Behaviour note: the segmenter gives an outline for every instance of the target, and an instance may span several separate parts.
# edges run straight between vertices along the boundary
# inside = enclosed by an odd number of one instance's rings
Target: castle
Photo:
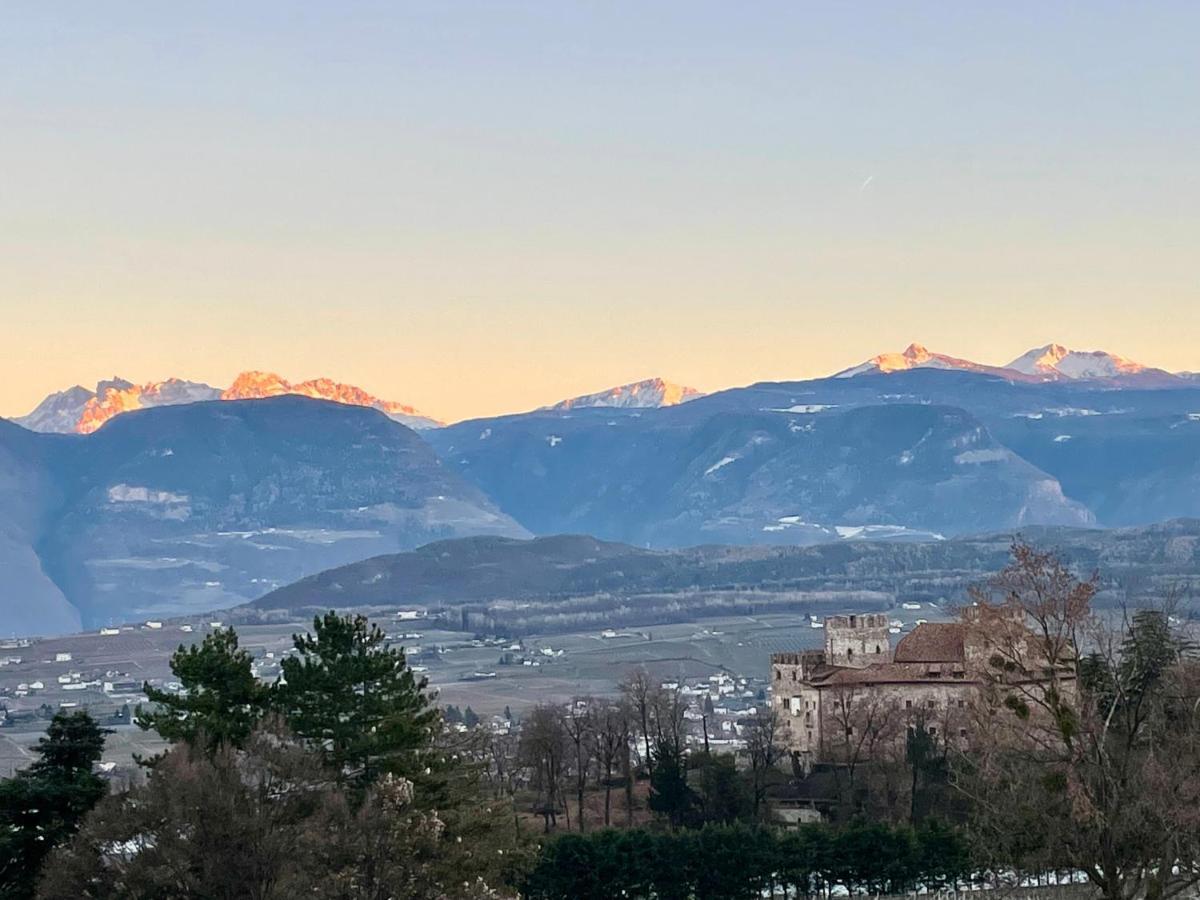
[[[771,664],[772,707],[779,715],[788,749],[806,762],[837,762],[838,745],[894,742],[918,724],[934,739],[959,741],[967,738],[967,708],[980,683],[972,674],[984,650],[965,623],[921,623],[892,647],[887,615],[870,613],[826,617],[824,649],[772,655]]]

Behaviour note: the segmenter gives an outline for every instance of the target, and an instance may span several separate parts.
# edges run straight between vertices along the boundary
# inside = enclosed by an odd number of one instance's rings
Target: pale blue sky
[[[241,368],[273,368],[294,379],[328,374],[450,419],[519,409],[654,374],[712,389],[748,381],[815,376],[919,339],[935,349],[998,364],[1046,341],[1108,349],[1168,368],[1200,368],[1200,116],[1200,4],[260,3],[7,3],[0,16],[0,415],[25,412],[48,390],[117,373],[137,381],[177,375],[225,383]]]

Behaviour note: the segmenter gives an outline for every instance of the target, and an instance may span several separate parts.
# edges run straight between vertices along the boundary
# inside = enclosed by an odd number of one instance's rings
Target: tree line
[[[852,894],[897,894],[923,887],[933,891],[968,878],[973,868],[968,845],[960,832],[932,821],[916,828],[857,821],[838,829],[814,823],[789,831],[739,824],[665,831],[641,829],[564,835],[549,843],[519,884],[523,895],[531,900],[605,900],[614,896],[663,900],[746,900],[772,895],[807,899],[840,887]]]

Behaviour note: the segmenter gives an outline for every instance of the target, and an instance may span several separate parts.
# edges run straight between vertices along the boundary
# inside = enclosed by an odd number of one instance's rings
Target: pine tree
[[[144,690],[154,707],[145,711],[139,706],[135,721],[142,729],[155,731],[168,741],[194,743],[202,734],[207,749],[211,751],[226,743],[241,748],[267,709],[269,690],[253,675],[250,653],[239,648],[237,633],[232,629],[223,629],[206,636],[200,645],[180,646],[170,659],[170,667],[184,689],[177,695],[145,685]]]
[[[426,679],[417,679],[407,664],[402,650],[388,647],[384,633],[363,616],[340,616],[333,612],[314,619],[314,633],[294,636],[297,655],[283,660],[281,681],[276,690],[276,704],[295,734],[323,750],[328,763],[348,781],[363,788],[385,772],[416,778],[432,765],[431,745],[439,714],[426,693]]]
[[[85,710],[69,714],[60,712],[53,719],[46,734],[33,750],[39,756],[27,770],[0,784],[0,897],[13,900],[33,897],[42,863],[53,848],[62,843],[76,831],[82,819],[106,793],[106,784],[92,769],[103,753],[106,730],[100,728]]]

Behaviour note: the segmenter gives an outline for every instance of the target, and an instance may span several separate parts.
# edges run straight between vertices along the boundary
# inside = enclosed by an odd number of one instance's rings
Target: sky
[[[1200,369],[1200,3],[1064,3],[385,2],[61,2],[0,5],[0,416],[26,413],[49,391],[117,375],[139,382],[179,376],[225,386],[241,369],[273,369],[292,380],[328,375],[449,420],[518,410],[656,375],[708,390],[760,381],[817,377],[918,340],[932,349],[999,365],[1046,342],[1111,351],[1171,370]]]

